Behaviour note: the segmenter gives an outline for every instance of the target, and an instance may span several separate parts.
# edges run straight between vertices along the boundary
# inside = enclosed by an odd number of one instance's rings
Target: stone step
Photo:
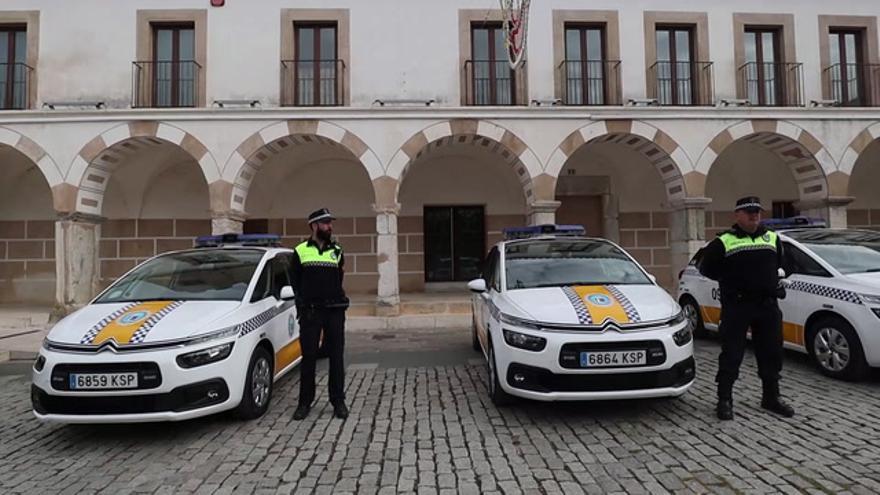
[[[447,329],[459,329],[470,328],[472,322],[471,313],[465,314],[438,314],[404,315],[393,317],[363,316],[355,316],[346,318],[346,331],[385,330],[402,330]]]

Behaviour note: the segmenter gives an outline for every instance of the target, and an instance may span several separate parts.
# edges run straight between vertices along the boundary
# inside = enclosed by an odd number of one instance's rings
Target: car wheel
[[[495,356],[492,342],[490,340],[488,347],[488,357],[487,361],[488,365],[489,384],[488,387],[490,399],[492,400],[493,404],[499,407],[507,405],[513,401],[513,397],[504,391],[501,387],[498,376]]]
[[[823,317],[812,325],[808,335],[808,343],[810,354],[822,373],[833,378],[855,381],[865,377],[869,370],[860,341],[855,331],[849,323],[840,317]]]
[[[695,338],[703,338],[707,337],[708,333],[704,325],[700,309],[696,301],[691,297],[686,296],[681,299],[680,305],[691,326],[692,332]]]
[[[478,336],[475,317],[472,320],[472,347],[474,351],[481,351],[481,345]]]
[[[241,401],[235,412],[240,419],[254,419],[263,415],[267,410],[271,401],[273,386],[272,357],[265,347],[259,346],[253,352],[247,371],[247,375]]]

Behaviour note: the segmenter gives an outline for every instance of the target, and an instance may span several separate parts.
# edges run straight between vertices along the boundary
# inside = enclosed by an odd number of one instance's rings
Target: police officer
[[[300,337],[303,358],[300,367],[301,378],[298,406],[294,414],[294,420],[302,420],[308,415],[315,397],[315,371],[320,338],[323,329],[324,346],[329,354],[329,398],[334,410],[334,416],[343,419],[348,417],[349,412],[345,404],[344,387],[344,334],[345,312],[350,303],[343,290],[344,258],[342,247],[332,238],[332,222],[335,218],[328,209],[323,208],[308,215],[308,223],[312,233],[309,239],[296,246],[292,269],[297,309],[301,328]]]
[[[704,276],[719,282],[721,298],[721,312],[720,335],[722,347],[718,363],[719,369],[716,377],[718,400],[716,412],[719,419],[726,420],[733,419],[732,391],[745,351],[747,330],[751,328],[759,375],[762,381],[763,390],[761,407],[785,417],[793,417],[794,409],[780,399],[779,382],[783,356],[782,318],[777,299],[785,296],[780,284],[779,270],[782,266],[783,252],[778,235],[761,225],[762,208],[759,198],[750,196],[737,200],[735,208],[736,224],[707,245],[699,269]]]

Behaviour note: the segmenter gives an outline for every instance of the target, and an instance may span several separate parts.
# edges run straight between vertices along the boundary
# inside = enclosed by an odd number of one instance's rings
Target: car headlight
[[[505,341],[510,346],[526,350],[537,352],[543,350],[545,347],[547,342],[545,338],[541,337],[533,336],[505,329],[504,328],[503,333]]]
[[[222,344],[205,349],[184,354],[177,356],[176,360],[178,365],[183,368],[192,368],[220,361],[226,358],[230,355],[234,345],[233,341]]]
[[[237,335],[240,329],[238,325],[234,325],[232,326],[202,335],[196,336],[186,341],[184,345],[196,345],[215,340],[219,340]]]
[[[686,316],[683,311],[679,311],[675,316],[666,321],[666,325],[671,326],[675,326],[681,323],[686,321]]]
[[[863,294],[859,294],[859,296],[863,302],[863,303],[868,304],[880,305],[880,295]]]
[[[525,328],[535,330],[541,330],[541,327],[536,322],[524,319],[501,313],[501,322],[509,325],[521,328]]]
[[[692,341],[693,337],[692,330],[689,324],[680,330],[676,331],[673,335],[673,339],[676,345],[680,347],[685,345]]]

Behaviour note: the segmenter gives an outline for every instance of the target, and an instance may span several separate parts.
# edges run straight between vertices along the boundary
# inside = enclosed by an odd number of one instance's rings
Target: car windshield
[[[505,262],[506,284],[508,290],[543,287],[582,285],[629,284],[652,284],[650,280],[640,268],[619,248],[610,243],[599,240],[552,240],[550,241],[536,241],[508,244],[505,249],[506,264]]]
[[[176,253],[160,256],[144,263],[117,281],[98,299],[95,303],[112,303],[157,300],[198,300],[202,301],[241,300],[260,261],[264,255],[264,251],[253,249],[211,249]]]
[[[818,230],[816,231],[804,231],[787,234],[791,237],[800,242],[807,248],[843,274],[848,274],[880,272],[880,233],[867,231],[845,230],[838,231]]]

